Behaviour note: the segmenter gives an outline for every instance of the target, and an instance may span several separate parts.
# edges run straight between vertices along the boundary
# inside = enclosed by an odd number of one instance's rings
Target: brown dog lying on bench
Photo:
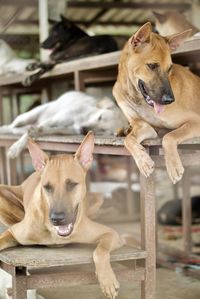
[[[47,245],[56,245],[74,243],[96,243],[98,244],[93,254],[96,272],[102,291],[108,298],[115,298],[118,292],[119,284],[111,267],[110,262],[110,252],[115,249],[120,247],[124,244],[117,232],[106,226],[96,223],[88,218],[86,208],[87,201],[86,194],[86,174],[92,162],[92,157],[94,145],[94,136],[90,131],[79,147],[75,155],[62,154],[49,157],[46,153],[41,150],[35,142],[29,140],[28,147],[32,160],[33,165],[36,171],[31,175],[19,186],[12,186],[0,185],[0,221],[10,228],[0,235],[0,250],[18,245],[32,245],[36,244]]]

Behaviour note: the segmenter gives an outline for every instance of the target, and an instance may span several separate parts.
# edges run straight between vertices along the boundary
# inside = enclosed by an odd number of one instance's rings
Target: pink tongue
[[[70,225],[65,225],[56,227],[58,234],[62,236],[66,236],[71,233],[71,231],[73,227],[72,223],[68,224]]]
[[[160,113],[163,111],[164,107],[165,106],[154,102],[154,106],[155,112],[159,114]]]

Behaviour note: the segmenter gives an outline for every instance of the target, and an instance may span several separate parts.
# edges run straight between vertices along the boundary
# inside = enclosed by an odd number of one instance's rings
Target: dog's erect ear
[[[190,30],[183,31],[183,32],[164,37],[167,41],[170,47],[171,52],[175,51],[191,34],[192,33],[192,29],[188,29]]]
[[[54,20],[49,18],[48,21],[49,24],[54,25],[59,21]]]
[[[138,30],[129,40],[129,41],[131,45],[134,49],[137,48],[145,43],[148,43],[150,39],[150,34],[152,31],[152,27],[150,22],[147,22],[139,29]]]
[[[35,170],[41,172],[43,170],[48,159],[48,155],[42,150],[40,148],[33,140],[29,138],[28,143],[28,148],[30,155],[32,159],[32,163]]]
[[[82,142],[77,151],[75,154],[75,159],[77,159],[85,170],[87,170],[89,169],[91,165],[93,160],[94,142],[94,136],[93,132],[90,131],[85,137]]]
[[[160,23],[164,23],[166,21],[167,17],[165,14],[161,14],[155,11],[152,11],[152,12],[155,17],[159,22]]]
[[[60,14],[60,17],[61,21],[65,22],[69,22],[69,20],[62,14]]]

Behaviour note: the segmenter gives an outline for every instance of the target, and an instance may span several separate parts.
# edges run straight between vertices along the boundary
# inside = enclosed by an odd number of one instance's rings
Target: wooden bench
[[[75,286],[82,284],[98,284],[93,263],[92,254],[94,247],[85,246],[76,244],[78,245],[68,245],[62,248],[48,248],[40,246],[30,247],[20,247],[7,250],[0,252],[0,258],[1,262],[0,267],[8,273],[12,275],[13,291],[12,289],[13,299],[27,299],[27,289],[48,288]],[[127,247],[125,247],[113,252],[111,256],[111,263],[118,279],[122,282],[133,281],[131,280],[141,281],[145,281],[145,273],[144,268],[141,267],[139,261],[143,262],[147,255],[146,251]]]

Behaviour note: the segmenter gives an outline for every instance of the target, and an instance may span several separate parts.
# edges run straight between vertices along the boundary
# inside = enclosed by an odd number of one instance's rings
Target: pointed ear
[[[48,159],[48,155],[42,150],[39,147],[31,138],[29,138],[28,143],[28,148],[30,155],[32,159],[32,163],[35,170],[41,172],[44,168]]]
[[[49,24],[54,25],[59,21],[54,20],[49,18],[48,20]]]
[[[191,29],[184,31],[180,33],[171,35],[170,36],[166,36],[164,37],[167,41],[170,47],[171,52],[175,51],[191,34],[192,33],[192,29]]]
[[[64,21],[68,21],[68,19],[62,14],[60,14],[60,17],[61,21],[66,22]]]
[[[85,137],[82,142],[77,151],[75,154],[75,159],[77,159],[85,170],[87,170],[89,169],[91,165],[93,160],[94,142],[94,136],[93,132],[90,131]]]
[[[167,17],[165,14],[161,14],[155,11],[152,11],[152,12],[155,17],[159,22],[160,23],[164,23],[166,21]]]
[[[145,43],[148,43],[150,39],[150,34],[152,31],[152,27],[150,22],[147,22],[132,36],[129,40],[130,43],[133,48],[136,48],[140,46]]]

